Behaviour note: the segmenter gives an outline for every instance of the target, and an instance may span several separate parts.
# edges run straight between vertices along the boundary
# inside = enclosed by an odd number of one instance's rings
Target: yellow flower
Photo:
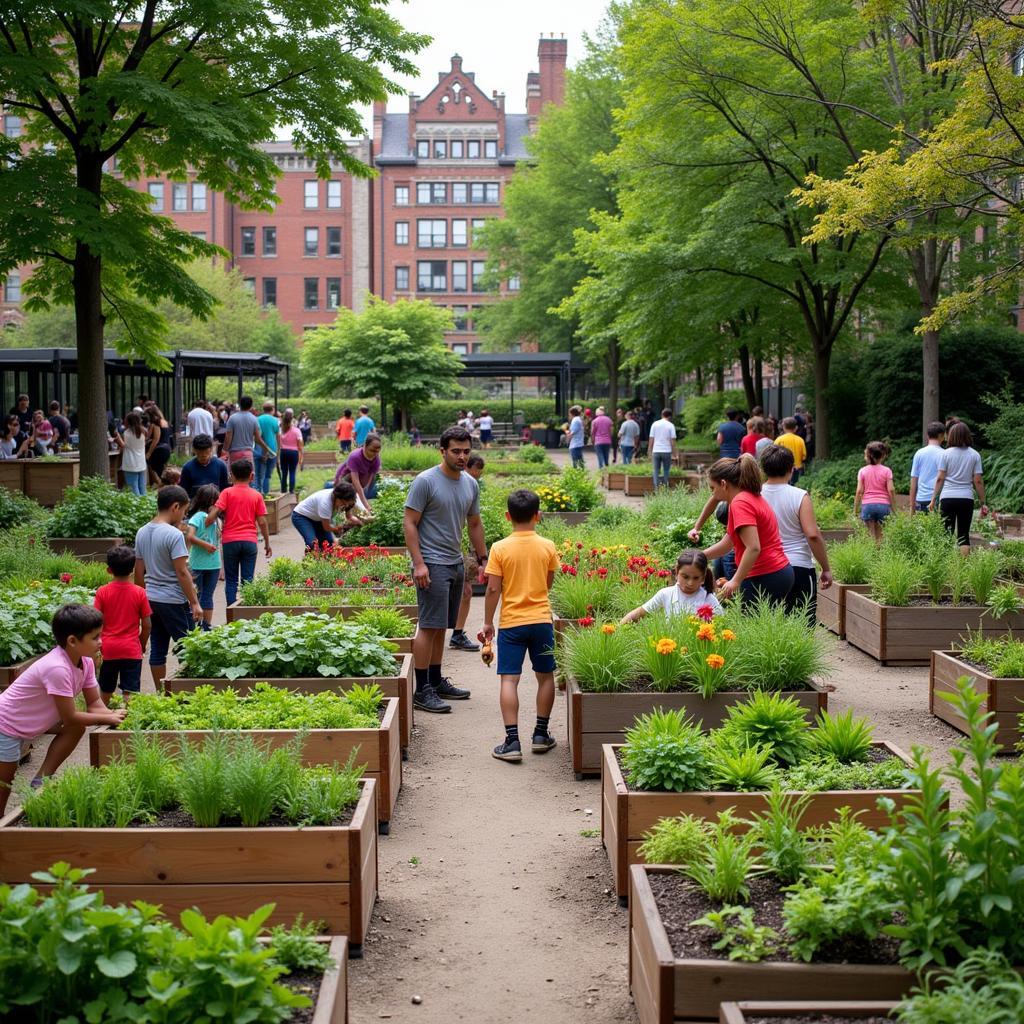
[[[616,629],[614,625],[610,623],[605,623],[601,628],[602,633],[606,635],[610,635],[615,633]]]
[[[700,621],[695,615],[691,615],[686,619],[690,625],[699,625]]]
[[[721,655],[715,654],[709,654],[705,660],[707,665],[711,668],[716,670],[721,668],[725,665],[725,660]]]
[[[678,647],[676,641],[670,638],[662,638],[657,643],[656,650],[659,655],[669,655],[674,653]]]
[[[736,639],[736,634],[732,630],[728,629],[723,629],[721,634],[723,639],[728,641],[732,641]]]
[[[700,640],[709,641],[713,642],[717,640],[717,636],[713,627],[711,624],[703,624],[697,631],[696,637]]]

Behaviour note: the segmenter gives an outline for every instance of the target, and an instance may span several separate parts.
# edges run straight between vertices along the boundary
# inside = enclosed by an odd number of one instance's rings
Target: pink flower
[[[696,614],[698,618],[706,622],[711,622],[714,617],[714,611],[711,605],[705,604],[698,607],[696,611]]]
[[[60,576],[60,582],[64,584],[70,584],[72,581],[72,575],[69,573],[62,573]]]

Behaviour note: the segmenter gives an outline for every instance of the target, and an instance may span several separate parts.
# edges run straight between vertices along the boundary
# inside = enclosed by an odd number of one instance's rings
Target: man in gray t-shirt
[[[464,426],[445,429],[440,439],[441,464],[417,475],[410,488],[405,501],[404,532],[413,565],[413,577],[416,584],[419,619],[413,646],[416,680],[415,706],[422,710],[437,713],[449,713],[452,707],[440,698],[468,699],[471,692],[456,687],[440,672],[447,629],[455,627],[463,592],[464,568],[461,540],[463,527],[468,526],[470,542],[480,566],[486,564],[487,554],[479,507],[479,486],[465,470],[471,451],[471,435]]]
[[[240,410],[231,415],[226,424],[226,431],[222,454],[232,463],[244,458],[253,460],[253,446],[259,446],[266,455],[276,459],[276,453],[267,444],[262,436],[257,417],[252,412],[253,399],[246,395],[240,399]]]

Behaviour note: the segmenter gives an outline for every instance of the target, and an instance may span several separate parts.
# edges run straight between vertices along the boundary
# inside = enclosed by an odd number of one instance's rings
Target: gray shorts
[[[430,585],[426,588],[417,588],[417,599],[419,626],[425,629],[446,629],[455,627],[462,597],[465,572],[463,562],[449,565],[443,565],[426,563],[430,577]]]

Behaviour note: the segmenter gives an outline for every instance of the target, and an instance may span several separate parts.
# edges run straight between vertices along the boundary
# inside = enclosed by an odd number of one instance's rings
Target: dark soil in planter
[[[878,1016],[860,1017],[839,1016],[814,1012],[790,1016],[754,1017],[745,1014],[746,1024],[892,1024],[894,1018],[889,1016],[883,1017]]]
[[[697,695],[697,690],[682,686],[666,691],[658,691],[653,688],[650,677],[641,677],[635,680],[625,682],[621,689],[608,691],[587,689],[580,684],[581,691],[585,694],[607,694],[612,695],[630,693],[657,695],[669,695],[683,693],[691,693]],[[787,684],[785,688],[786,692],[801,691],[807,691],[812,688],[807,684],[802,683]],[[727,686],[722,692],[743,692],[744,688],[740,687],[732,688]],[[753,692],[754,687],[749,690]]]
[[[650,874],[649,880],[659,913],[674,955],[678,959],[699,959],[728,960],[728,950],[714,950],[713,945],[721,936],[713,929],[702,926],[692,927],[691,922],[702,917],[710,911],[720,909],[721,904],[713,903],[699,887],[679,874]],[[898,941],[882,936],[873,940],[850,938],[821,947],[814,963],[849,963],[879,965],[893,965],[898,963]],[[749,880],[749,905],[753,910],[756,925],[772,927],[782,938],[784,921],[782,911],[785,895],[777,878],[762,877]],[[776,952],[765,958],[765,962],[798,962],[782,944]]]
[[[294,971],[279,978],[278,982],[296,993],[308,997],[312,1002],[312,1006],[293,1010],[291,1016],[287,1018],[288,1024],[309,1024],[313,1021],[321,983],[324,976],[323,972],[309,971]]]
[[[187,811],[180,808],[174,808],[162,812],[153,822],[132,822],[126,827],[143,829],[160,828],[198,828],[193,818]],[[295,828],[300,827],[280,815],[275,815],[257,827],[262,828],[280,827]],[[328,825],[330,827],[348,826],[351,822],[357,805],[353,804],[343,810],[340,816]],[[218,828],[238,827],[245,827],[239,818],[224,818]],[[23,817],[16,823],[16,827],[32,827]]]
[[[937,602],[930,597],[926,596],[916,596],[910,598],[907,606],[912,607],[943,607],[947,608],[954,607],[974,608],[978,607],[972,599],[967,599],[960,602],[954,602],[951,597],[943,597]]]

